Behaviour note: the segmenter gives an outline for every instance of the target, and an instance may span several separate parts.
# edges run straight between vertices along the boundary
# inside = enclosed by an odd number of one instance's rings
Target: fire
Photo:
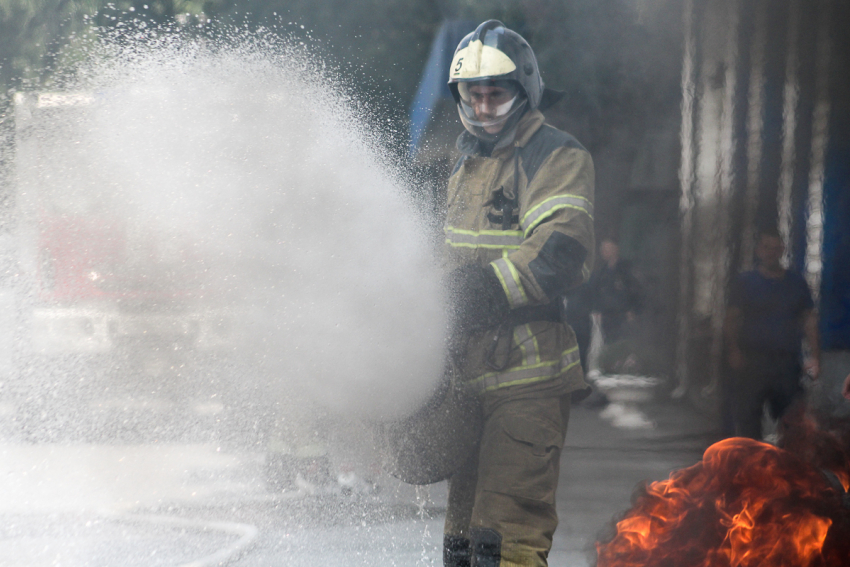
[[[847,567],[850,563],[850,500],[838,484],[820,470],[824,456],[811,448],[831,447],[826,456],[832,472],[846,490],[850,476],[850,462],[845,451],[836,449],[836,443],[814,443],[808,431],[792,442],[806,446],[811,462],[789,450],[743,438],[726,439],[709,447],[700,463],[673,473],[668,480],[649,484],[635,497],[635,505],[617,524],[617,533],[610,542],[597,544],[598,567]]]

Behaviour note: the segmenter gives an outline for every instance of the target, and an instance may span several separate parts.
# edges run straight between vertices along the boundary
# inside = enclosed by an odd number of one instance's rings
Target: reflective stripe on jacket
[[[444,228],[449,269],[466,264],[490,265],[497,276],[513,309],[557,302],[563,292],[587,279],[591,267],[594,247],[593,224],[593,198],[594,174],[591,156],[572,136],[545,124],[543,114],[533,110],[521,119],[512,145],[494,150],[491,156],[481,155],[476,138],[465,132],[458,140],[458,147],[463,154],[449,180],[446,224]],[[462,368],[463,377],[470,387],[480,392],[504,391],[506,395],[537,389],[571,391],[585,387],[574,334],[570,328],[553,321],[531,321],[510,329],[492,330],[470,338]],[[580,244],[587,255],[584,265],[575,273],[562,272],[563,242]]]

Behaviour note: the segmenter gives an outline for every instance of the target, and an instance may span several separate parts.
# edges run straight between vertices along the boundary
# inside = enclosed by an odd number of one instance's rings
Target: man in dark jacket
[[[630,262],[619,257],[619,246],[614,240],[607,238],[600,243],[600,266],[592,276],[589,286],[592,290],[594,310],[600,313],[603,335],[606,343],[614,343],[626,337],[627,331],[627,323],[633,322],[642,305],[642,293],[640,285],[633,273]]]

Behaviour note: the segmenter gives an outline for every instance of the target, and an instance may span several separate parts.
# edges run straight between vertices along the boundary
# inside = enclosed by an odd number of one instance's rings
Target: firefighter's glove
[[[459,340],[473,333],[498,327],[508,316],[510,308],[505,292],[494,271],[490,266],[466,265],[452,271],[448,276],[447,284],[451,300],[453,326],[451,340]]]

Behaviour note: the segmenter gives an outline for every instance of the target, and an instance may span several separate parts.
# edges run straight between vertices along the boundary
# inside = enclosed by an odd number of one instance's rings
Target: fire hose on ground
[[[182,563],[178,567],[210,567],[224,564],[240,555],[252,545],[258,534],[258,530],[254,525],[231,522],[209,521],[159,515],[128,514],[114,517],[118,520],[131,522],[150,523],[158,525],[193,529],[203,531],[216,531],[231,535],[240,536],[237,541],[213,553],[187,563]]]

